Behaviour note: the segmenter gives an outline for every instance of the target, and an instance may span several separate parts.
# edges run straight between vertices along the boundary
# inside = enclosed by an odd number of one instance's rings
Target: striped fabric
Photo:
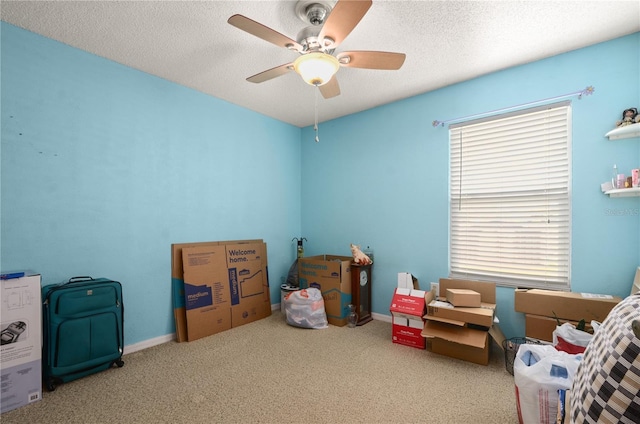
[[[613,424],[623,423],[634,424],[640,423],[640,340],[635,335],[632,328],[632,321],[640,319],[640,293],[628,297],[614,307],[602,324],[585,351],[583,359],[575,375],[571,395],[571,423],[580,424],[584,423]]]

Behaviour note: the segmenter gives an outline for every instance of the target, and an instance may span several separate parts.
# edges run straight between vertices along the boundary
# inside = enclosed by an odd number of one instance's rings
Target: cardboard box
[[[489,328],[493,324],[495,304],[484,304],[479,308],[456,307],[446,302],[435,300],[431,300],[427,306],[427,314],[424,318],[429,319],[452,323],[457,322],[477,325]]]
[[[395,317],[392,326],[392,342],[398,344],[420,349],[424,349],[426,345],[425,339],[421,334],[423,328],[417,328],[416,325],[422,327],[423,323],[422,320],[406,320],[408,325],[400,324],[396,324],[396,320]],[[402,320],[402,318],[398,318],[397,320]]]
[[[421,335],[426,338],[426,348],[432,352],[483,365],[489,364],[490,338],[494,339],[501,346],[504,336],[498,326],[494,322],[495,306],[495,283],[448,279],[439,279],[440,293],[444,293],[457,289],[474,291],[480,295],[481,307],[458,307],[435,297],[435,291],[426,292],[427,313],[424,317],[426,321]]]
[[[351,279],[350,268],[352,261],[352,257],[332,255],[318,255],[309,257],[301,258],[298,261],[298,267],[299,283],[301,288],[307,288],[314,287],[321,291],[324,301],[326,314],[329,324],[339,326],[343,326],[347,324],[348,312],[348,306],[351,302]]]
[[[447,289],[446,294],[446,298],[448,302],[457,307],[481,307],[481,298],[480,293],[472,290],[466,289]]]
[[[559,318],[569,320],[579,321],[583,319],[588,322],[592,320],[602,322],[614,306],[622,300],[621,298],[608,295],[581,293],[536,289],[515,289],[515,311],[535,315]]]
[[[237,327],[271,315],[271,309],[269,292],[266,244],[260,243],[225,244],[227,256],[227,268],[229,285],[231,290],[231,297],[232,327]]]
[[[228,278],[225,246],[215,245],[207,245],[196,247],[186,247],[182,249],[187,335],[187,340],[191,341],[227,330],[231,328],[231,296]]]
[[[421,334],[424,324],[422,316],[424,315],[425,307],[425,291],[407,288],[396,288],[390,306],[390,311],[392,315],[392,342],[403,345],[421,349],[425,349],[425,339]]]
[[[434,299],[434,291],[426,293],[427,312],[426,319],[435,320],[459,325],[468,324],[472,324],[490,328],[493,324],[496,305],[495,302],[495,283],[447,279],[440,279],[440,293],[446,293],[452,290],[470,290],[479,294],[481,302],[479,307],[458,307],[439,299]]]
[[[446,293],[446,289],[466,289],[475,291],[481,294],[481,303],[496,304],[496,284],[492,282],[481,282],[477,281],[442,278],[439,281],[439,289],[441,294]]]
[[[425,291],[405,288],[396,288],[393,295],[390,307],[390,311],[393,317],[403,317],[407,319],[418,319],[422,321],[425,309]]]
[[[268,273],[267,246],[262,240],[245,240],[239,241],[201,242],[194,243],[172,244],[172,287],[177,342],[191,341],[269,316],[271,312]]]
[[[479,348],[438,338],[426,338],[426,349],[430,352],[469,362],[475,363],[481,365],[487,365],[489,361],[489,342],[487,338],[486,347]]]
[[[462,327],[456,327],[449,324],[433,321],[425,321],[425,328],[421,334],[426,338],[426,349],[431,352],[474,363],[482,365],[487,365],[490,357],[490,352],[491,338],[495,341],[499,348],[502,349],[502,342],[506,339],[498,324],[494,324],[488,331],[484,331]]]
[[[0,326],[2,341],[0,348],[1,388],[1,397],[0,414],[40,400],[42,396],[42,313],[41,290],[41,275],[27,273],[24,277],[0,280],[0,315],[1,319]]]
[[[560,325],[568,322],[577,327],[580,322],[561,319],[557,320],[554,318],[536,315],[526,314],[525,317],[525,335],[526,337],[549,342],[553,342],[553,332],[558,325],[558,321],[560,321]],[[589,322],[585,322],[585,330],[593,335],[593,328]]]
[[[427,350],[431,352],[482,365],[487,365],[489,361],[489,335],[488,331],[478,330],[435,321],[426,320],[422,335],[427,338],[426,343]]]

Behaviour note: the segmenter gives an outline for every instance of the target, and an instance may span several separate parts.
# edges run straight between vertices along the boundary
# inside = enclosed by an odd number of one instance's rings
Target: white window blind
[[[566,290],[570,289],[570,103],[564,102],[462,124],[451,125],[450,133],[450,277],[492,281],[501,285]]]

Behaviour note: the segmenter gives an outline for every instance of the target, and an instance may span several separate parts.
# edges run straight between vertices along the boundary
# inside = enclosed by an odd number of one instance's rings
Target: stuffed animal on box
[[[616,121],[616,127],[621,127],[634,124],[636,123],[640,123],[640,116],[636,108],[630,108],[623,111],[621,120]]]
[[[354,259],[354,263],[362,265],[367,265],[372,263],[372,260],[365,254],[361,251],[360,246],[354,245],[355,244],[350,244],[350,248]]]

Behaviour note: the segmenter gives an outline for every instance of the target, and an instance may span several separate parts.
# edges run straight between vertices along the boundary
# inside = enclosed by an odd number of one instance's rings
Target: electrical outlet
[[[439,283],[432,282],[431,281],[430,286],[431,291],[435,292],[435,296],[438,297],[440,296],[439,291]]]

